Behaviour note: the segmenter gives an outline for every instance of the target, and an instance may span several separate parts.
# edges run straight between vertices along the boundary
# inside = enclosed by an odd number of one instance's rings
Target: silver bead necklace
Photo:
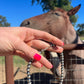
[[[61,63],[61,75],[59,84],[63,84],[63,80],[64,70],[64,57],[63,53],[60,53]],[[30,68],[33,61],[32,59],[28,62],[27,69],[27,82],[28,84],[32,84],[31,79]],[[46,47],[46,48],[41,50],[41,53],[45,51],[51,47],[55,47],[57,45],[51,44],[50,46]]]

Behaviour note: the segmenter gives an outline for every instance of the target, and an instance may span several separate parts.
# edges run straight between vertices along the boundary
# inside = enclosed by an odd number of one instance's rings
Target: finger
[[[39,62],[45,66],[46,67],[50,69],[52,68],[52,64],[44,57],[41,55],[40,55],[38,51],[30,47],[23,42],[20,41],[20,43],[18,43],[18,47],[16,44],[15,46],[16,50],[18,50],[24,53],[27,57],[27,59],[30,58],[34,60],[38,60],[38,62]],[[24,59],[26,58],[24,57],[23,57]],[[36,56],[37,56],[37,57],[36,58]],[[40,57],[40,58],[39,59],[39,57]]]
[[[55,48],[51,47],[48,46],[50,46],[51,45],[43,41],[39,40],[32,40],[31,45],[32,47],[39,50],[39,49],[42,50],[40,49],[44,49],[48,47],[49,47],[48,49],[47,50],[49,51],[61,53],[63,50],[63,48],[59,46],[53,47]]]
[[[63,46],[65,44],[63,42],[54,36],[48,33],[43,31],[37,30],[32,29],[32,31],[36,39],[42,39],[52,43],[56,45]]]
[[[18,55],[19,56],[28,62],[29,62],[30,59],[27,57],[29,56],[27,56],[22,52],[18,50],[17,50],[12,54],[14,55]]]
[[[17,50],[13,55],[18,55],[23,58],[25,59],[23,60],[27,60],[25,61],[29,62],[30,58],[28,58],[25,54],[20,51]],[[43,66],[43,65],[37,61],[33,61],[32,65],[38,68],[44,67]]]
[[[38,68],[42,68],[43,66],[40,62],[36,61],[35,61],[31,64],[34,66]]]

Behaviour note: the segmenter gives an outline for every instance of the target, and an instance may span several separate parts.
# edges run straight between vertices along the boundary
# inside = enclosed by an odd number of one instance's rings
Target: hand
[[[59,53],[63,51],[63,48],[59,46],[63,46],[63,42],[57,38],[43,31],[33,29],[29,28],[21,27],[11,27],[13,28],[9,27],[1,27],[0,30],[0,56],[4,56],[5,54],[5,56],[12,55],[18,55],[23,58],[27,61],[31,60],[29,59],[34,59],[35,61],[34,60],[33,65],[37,67],[41,67],[43,65],[47,67],[48,68],[52,68],[52,65],[46,58],[39,54],[40,53],[36,50],[39,49],[43,49],[49,46],[49,44],[43,41],[41,41],[44,40],[50,42],[56,45],[56,48],[50,48],[47,50],[55,52],[59,52]],[[34,57],[37,53],[38,56],[41,56],[41,59],[38,61],[35,60]],[[39,39],[43,39],[41,40]]]

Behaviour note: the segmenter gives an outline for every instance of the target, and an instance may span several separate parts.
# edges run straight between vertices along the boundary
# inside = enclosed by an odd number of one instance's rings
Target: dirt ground
[[[25,81],[27,79],[26,77],[27,77],[27,75],[26,72],[28,72],[26,70],[27,69],[27,66],[25,65],[23,66],[23,65],[21,67],[16,67],[14,66],[14,75],[15,73],[18,70],[17,74],[14,77],[15,84],[20,84],[19,81],[21,80],[21,81]],[[46,78],[48,76],[50,76],[50,74],[52,74],[52,72],[49,69],[46,69],[45,67],[41,68],[41,69],[39,69],[34,67],[32,65],[30,69],[30,73],[31,73],[32,77],[36,77],[37,78],[36,76],[39,76],[39,74],[38,73],[41,73],[40,76],[42,75],[42,78],[43,76],[45,77],[44,75],[46,75],[47,74]],[[2,66],[2,65],[0,65],[0,84],[3,84],[6,83],[6,81],[5,78],[6,76],[5,76],[5,65]],[[21,83],[21,84],[26,84],[26,83]],[[35,76],[35,74],[37,75]],[[16,82],[16,81],[18,81]],[[49,78],[49,77],[48,77]],[[34,79],[35,80],[35,79]],[[44,80],[44,79],[43,80]],[[18,83],[17,83],[18,82]]]

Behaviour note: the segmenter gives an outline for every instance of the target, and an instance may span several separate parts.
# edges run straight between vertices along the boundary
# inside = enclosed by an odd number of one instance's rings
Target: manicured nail
[[[52,69],[53,68],[53,64],[51,68]]]
[[[36,53],[33,57],[34,59],[34,60],[38,61],[42,58],[41,57],[40,55]]]
[[[62,45],[64,46],[64,42]]]
[[[41,67],[43,67],[43,65],[41,63]]]

